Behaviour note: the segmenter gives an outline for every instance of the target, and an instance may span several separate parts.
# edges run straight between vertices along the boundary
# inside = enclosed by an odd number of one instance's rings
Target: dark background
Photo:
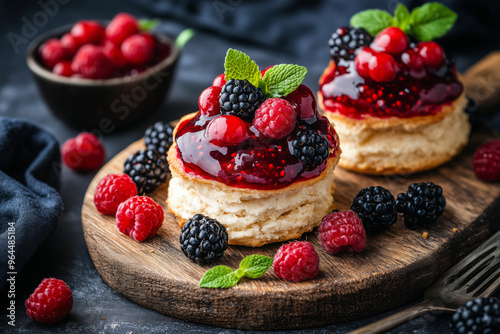
[[[66,4],[58,4],[58,13],[26,41],[31,41],[41,33],[63,25],[74,23],[80,19],[111,19],[116,13],[124,11],[141,18],[160,17],[164,19],[160,30],[174,36],[187,27],[196,28],[197,34],[184,48],[169,97],[158,113],[129,130],[109,134],[104,139],[108,160],[142,135],[147,126],[158,120],[169,121],[196,110],[198,96],[204,88],[210,86],[214,77],[223,72],[223,60],[227,49],[231,47],[246,52],[263,68],[276,63],[295,63],[306,66],[310,69],[304,83],[314,91],[318,89],[317,81],[329,59],[326,43],[331,33],[339,26],[346,25],[353,14],[365,8],[380,8],[392,12],[399,1],[298,1],[209,0],[205,1],[101,1],[65,0]],[[18,273],[16,283],[17,316],[15,330],[6,325],[5,306],[1,306],[0,332],[37,333],[175,333],[234,333],[241,332],[185,322],[135,305],[111,289],[100,277],[90,260],[82,234],[80,212],[84,193],[94,174],[79,174],[63,168],[61,193],[65,206],[64,214],[57,228],[46,240],[23,270]],[[68,127],[52,115],[41,99],[25,64],[26,43],[19,43],[17,53],[7,37],[9,31],[22,36],[24,20],[32,21],[33,14],[43,9],[37,1],[16,0],[0,2],[0,115],[28,119],[53,133],[61,143],[80,132]],[[442,2],[459,13],[458,25],[441,41],[447,53],[456,56],[458,70],[463,71],[492,50],[500,48],[500,2],[487,0]],[[46,326],[30,320],[25,313],[24,301],[44,277],[56,277],[67,282],[74,294],[74,307],[67,319],[56,326]],[[394,330],[390,333],[448,333],[447,315],[429,315]],[[342,333],[391,313],[387,313],[349,323],[329,326],[325,328],[291,331],[295,333]],[[500,129],[500,117],[488,121],[495,129]],[[410,7],[423,3],[419,1],[404,1]],[[1,291],[1,300],[5,301],[6,291]],[[242,328],[249,326],[242,318]]]

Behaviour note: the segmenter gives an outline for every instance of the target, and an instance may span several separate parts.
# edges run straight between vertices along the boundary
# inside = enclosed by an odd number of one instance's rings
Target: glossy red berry
[[[381,52],[375,54],[370,60],[368,64],[369,74],[370,78],[377,82],[388,82],[393,81],[396,77],[398,69],[398,65],[394,59],[391,55],[386,53]]]
[[[105,37],[105,32],[104,28],[96,21],[91,21],[83,20],[78,22],[73,26],[71,30],[71,34],[76,40],[78,45],[92,44],[96,45],[100,45],[104,41]]]
[[[397,55],[402,53],[407,49],[409,44],[409,40],[407,36],[400,28],[396,27],[388,27],[383,30],[376,36],[371,45],[374,50],[386,52],[393,55]]]
[[[301,84],[299,87],[285,97],[283,98],[291,103],[294,107],[298,119],[304,120],[313,118],[313,117],[317,116],[317,104],[315,96],[313,92],[305,85]]]
[[[370,77],[369,72],[369,63],[374,54],[374,50],[368,47],[363,47],[362,50],[361,48],[355,58],[355,66],[356,70],[360,76],[364,78],[368,78]]]
[[[212,86],[205,89],[200,95],[198,103],[199,107],[199,110],[201,114],[207,117],[214,116],[220,114],[220,108],[219,97],[222,87],[218,86]]]
[[[71,66],[71,62],[67,61],[62,61],[58,63],[57,63],[52,70],[53,73],[58,75],[67,77],[71,77],[74,73]]]
[[[102,48],[97,46],[91,45],[83,45],[73,59],[72,64],[72,68],[73,72],[80,74],[83,78],[96,79],[103,79],[109,77],[113,70],[112,63],[105,54]]]
[[[121,45],[121,50],[124,57],[129,63],[135,66],[143,66],[148,64],[152,59],[154,55],[155,45],[156,41],[155,41],[154,37],[149,34],[145,33],[139,33],[126,38]]]
[[[26,311],[29,317],[39,322],[50,324],[58,322],[64,319],[71,310],[73,305],[73,297],[71,291],[64,281],[53,278],[45,278],[42,281],[30,296],[25,302]]]
[[[75,170],[89,171],[98,169],[103,163],[105,159],[105,151],[102,142],[93,134],[85,132],[81,132],[77,137],[68,139],[61,147],[61,152],[63,163],[69,168]]]
[[[44,43],[40,46],[39,50],[43,63],[48,69],[52,69],[56,64],[63,60],[67,58],[67,52],[59,40],[55,39],[49,39]]]
[[[432,68],[436,68],[442,66],[445,62],[445,55],[444,51],[440,45],[435,42],[430,41],[426,42],[422,42],[417,44],[420,56],[422,56],[425,65]]]
[[[127,67],[128,65],[127,61],[123,55],[120,48],[118,47],[113,43],[109,41],[106,41],[104,45],[103,50],[104,54],[106,55],[112,64],[114,68],[121,69]]]
[[[472,164],[474,171],[476,175],[480,180],[487,181],[494,181],[500,179],[500,141],[497,140],[486,143],[482,145],[475,151]]]
[[[219,75],[213,80],[212,86],[217,86],[221,87],[225,85],[226,84],[225,75],[224,73]]]
[[[401,55],[401,60],[403,64],[405,64],[408,69],[411,76],[418,79],[423,78],[426,74],[425,69],[424,62],[423,58],[419,54],[418,50],[412,49],[413,50],[408,50]]]
[[[139,27],[138,22],[136,18],[126,13],[118,13],[112,20],[108,25],[105,30],[106,38],[113,42],[114,44],[119,45],[128,37],[135,34],[139,32]]]
[[[81,45],[80,45],[75,37],[69,33],[67,33],[62,36],[60,40],[61,44],[66,50],[68,54],[72,57],[78,50]]]
[[[365,248],[366,238],[366,233],[362,221],[355,212],[348,210],[346,211],[339,211],[333,212],[323,217],[321,224],[318,230],[318,237],[323,247],[330,254],[335,254],[341,252],[348,252],[350,253],[359,252]]]
[[[291,133],[295,125],[296,119],[296,114],[295,110],[287,100],[279,98],[271,98],[265,100],[256,111],[253,121],[253,125],[258,132],[266,137],[277,139],[283,138],[284,137]]]
[[[272,66],[269,66],[263,70],[262,69],[261,73],[262,78],[268,70],[274,67],[274,65],[270,65]]]
[[[237,116],[229,115],[222,115],[211,120],[206,129],[205,134],[209,139],[210,142],[214,144],[222,147],[226,146],[237,145],[244,141],[249,136],[249,124]]]
[[[276,276],[287,281],[293,281],[295,282],[302,281],[316,277],[319,271],[319,257],[312,244],[306,241],[299,241],[283,244],[278,250],[273,261],[273,269]]]

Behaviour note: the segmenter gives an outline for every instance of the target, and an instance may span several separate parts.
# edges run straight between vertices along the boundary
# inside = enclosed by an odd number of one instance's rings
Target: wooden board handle
[[[496,51],[490,53],[464,73],[466,94],[478,103],[481,111],[486,116],[490,116],[500,108],[500,51]]]

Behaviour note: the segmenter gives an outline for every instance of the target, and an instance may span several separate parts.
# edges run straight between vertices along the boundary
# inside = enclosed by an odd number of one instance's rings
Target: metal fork
[[[350,332],[347,334],[370,334],[383,333],[406,322],[431,312],[453,312],[468,301],[481,297],[488,297],[492,295],[500,285],[500,230],[470,254],[450,269],[443,275],[430,287],[424,293],[424,301],[409,308],[371,324]]]

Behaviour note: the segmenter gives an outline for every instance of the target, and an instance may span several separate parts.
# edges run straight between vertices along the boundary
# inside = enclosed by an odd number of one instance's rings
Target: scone
[[[367,174],[402,174],[419,172],[434,168],[448,161],[458,154],[468,141],[470,126],[465,109],[467,102],[462,81],[452,61],[446,57],[441,46],[431,41],[412,43],[404,31],[396,27],[388,27],[377,34],[373,40],[369,33],[361,28],[341,27],[335,32],[329,42],[332,59],[320,79],[318,101],[320,108],[335,128],[341,141],[343,154],[339,165],[347,169]]]
[[[200,96],[198,112],[184,116],[174,130],[174,143],[169,150],[168,159],[172,176],[169,182],[167,203],[170,210],[175,216],[180,227],[195,214],[201,213],[217,220],[227,228],[230,244],[257,247],[269,243],[297,238],[319,225],[321,218],[334,208],[334,169],[338,162],[340,155],[337,135],[325,117],[318,115],[315,97],[309,88],[300,84],[305,74],[305,68],[295,65],[279,65],[261,72],[252,60],[254,74],[248,71],[246,75],[233,75],[244,71],[231,71],[230,64],[243,67],[249,64],[239,64],[241,58],[251,60],[241,52],[230,49],[226,57],[225,74],[216,78],[213,86],[206,89]],[[293,85],[275,90],[279,82],[292,77]]]

